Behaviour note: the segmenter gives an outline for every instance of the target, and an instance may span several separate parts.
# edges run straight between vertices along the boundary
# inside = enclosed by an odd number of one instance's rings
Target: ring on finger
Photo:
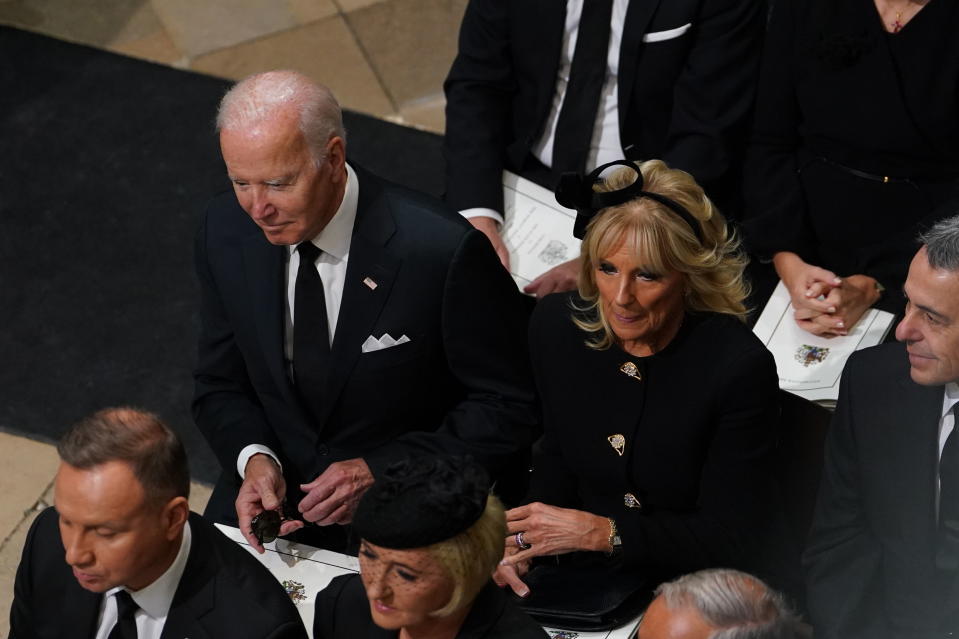
[[[518,548],[522,550],[526,550],[531,548],[531,544],[526,542],[524,538],[524,530],[516,533],[515,537],[515,541]]]

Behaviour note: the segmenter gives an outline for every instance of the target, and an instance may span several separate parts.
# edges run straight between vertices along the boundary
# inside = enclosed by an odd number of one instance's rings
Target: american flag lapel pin
[[[363,281],[364,284],[372,290],[376,289],[378,285],[374,280],[369,277],[365,277]]]

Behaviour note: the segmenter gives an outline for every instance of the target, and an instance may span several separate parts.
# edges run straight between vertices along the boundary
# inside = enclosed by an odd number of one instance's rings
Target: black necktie
[[[330,344],[327,314],[323,284],[315,265],[321,251],[309,240],[298,245],[300,260],[295,286],[294,317],[293,368],[298,394],[314,418],[319,421],[323,408],[322,392],[325,386],[329,366]]]
[[[936,563],[940,570],[954,574],[959,568],[959,403],[953,407],[954,426],[944,445],[940,458],[939,470],[940,492],[938,537]]]
[[[569,78],[555,131],[552,169],[557,176],[569,171],[583,172],[589,150],[594,128],[598,106],[607,71],[607,58],[612,16],[612,0],[584,0]]]
[[[139,607],[126,590],[119,590],[114,596],[117,606],[117,620],[107,639],[137,639],[137,630],[135,620],[135,614]]]

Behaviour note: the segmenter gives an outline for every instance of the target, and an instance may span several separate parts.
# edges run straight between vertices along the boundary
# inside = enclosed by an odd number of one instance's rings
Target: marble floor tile
[[[12,534],[26,513],[30,511],[51,484],[60,460],[53,445],[39,442],[12,434],[0,432],[0,466],[3,470],[0,474],[0,542]]]
[[[239,79],[253,73],[274,69],[295,69],[330,87],[344,107],[380,116],[395,112],[394,108],[342,18],[335,16],[315,23],[202,56],[192,61],[191,69],[226,78]]]
[[[399,123],[423,129],[437,133],[443,134],[445,129],[445,96],[441,93],[436,95],[402,105],[399,111]]]
[[[191,0],[151,0],[156,11],[177,45],[188,57],[194,57],[296,27],[334,14],[338,11],[331,0],[232,0],[228,2],[214,2]]]
[[[347,13],[346,18],[387,92],[396,104],[402,105],[442,92],[442,83],[456,53],[458,30],[468,0],[389,0]]]
[[[340,10],[345,13],[374,4],[391,1],[389,0],[333,0],[338,6]]]
[[[164,64],[171,65],[177,63],[183,56],[150,4],[144,4],[132,15],[127,23],[107,46],[112,51],[122,54]]]
[[[8,0],[0,3],[0,23],[21,28],[70,41],[105,48],[109,47],[125,31],[129,34],[131,19],[135,22],[149,4],[149,0]]]

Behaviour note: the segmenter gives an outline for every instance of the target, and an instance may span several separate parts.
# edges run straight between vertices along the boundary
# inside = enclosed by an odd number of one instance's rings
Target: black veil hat
[[[685,221],[701,244],[703,240],[701,227],[697,219],[684,207],[677,202],[665,196],[643,190],[644,184],[644,177],[638,165],[631,160],[617,160],[600,166],[585,176],[575,173],[565,173],[561,175],[555,194],[556,200],[560,205],[577,211],[573,234],[577,239],[583,239],[589,222],[601,210],[612,206],[616,206],[640,197],[646,197],[660,203],[674,212]],[[638,176],[634,182],[619,190],[599,192],[592,189],[594,185],[603,181],[601,175],[606,169],[618,165],[633,169]]]
[[[471,527],[484,512],[489,494],[489,479],[484,469],[470,459],[463,457],[438,456],[401,460],[390,465],[375,481],[361,499],[352,521],[353,529],[359,536],[375,545],[391,549],[405,549],[420,548],[452,538]]]

